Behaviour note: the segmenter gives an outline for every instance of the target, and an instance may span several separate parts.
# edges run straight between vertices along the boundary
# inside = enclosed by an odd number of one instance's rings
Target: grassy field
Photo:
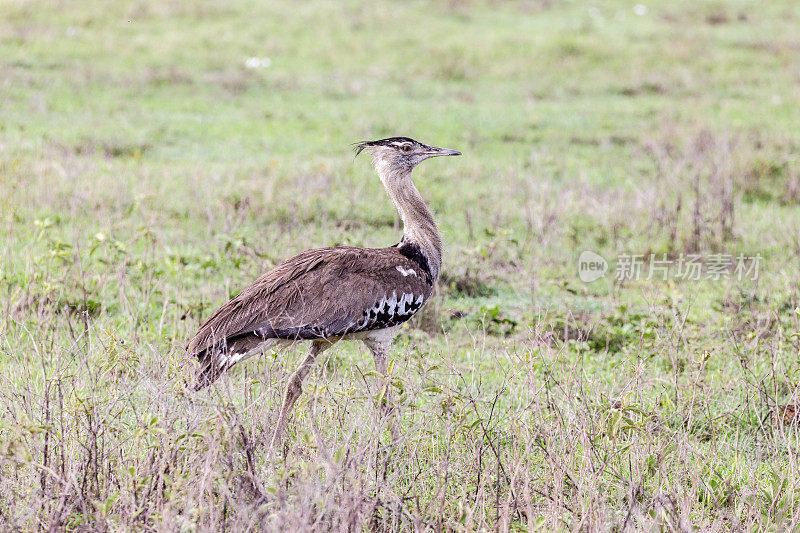
[[[0,13],[0,522],[3,530],[415,530],[790,530],[800,528],[800,426],[791,414],[800,403],[800,7],[791,0],[669,3],[517,1],[305,2],[272,1],[126,2],[1,0]],[[310,376],[289,426],[285,453],[273,458],[267,449],[285,379],[303,355],[300,349],[250,360],[208,391],[190,392],[194,368],[182,347],[202,319],[262,272],[303,249],[331,245],[385,246],[399,241],[400,223],[366,157],[353,158],[351,142],[395,135],[463,151],[464,157],[427,161],[415,171],[417,185],[435,212],[447,249],[437,296],[396,341],[391,377],[402,418],[402,440],[392,447],[386,425],[375,417],[371,356],[360,344],[337,344]],[[579,279],[578,256],[588,249],[610,262],[605,277],[587,284]],[[622,276],[626,258],[642,255],[642,276]],[[737,257],[757,258],[758,271],[736,272]],[[688,259],[702,268],[701,280],[680,274]],[[649,275],[657,260],[673,262],[671,271]],[[727,269],[716,280],[711,266],[728,257]]]

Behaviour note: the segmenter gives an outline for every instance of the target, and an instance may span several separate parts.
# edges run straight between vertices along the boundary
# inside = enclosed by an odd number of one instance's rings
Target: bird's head
[[[366,141],[355,144],[356,156],[366,149],[371,152],[375,166],[380,174],[393,174],[397,172],[409,172],[417,165],[426,159],[439,156],[453,156],[462,155],[459,151],[426,145],[407,137],[394,137],[373,141]]]

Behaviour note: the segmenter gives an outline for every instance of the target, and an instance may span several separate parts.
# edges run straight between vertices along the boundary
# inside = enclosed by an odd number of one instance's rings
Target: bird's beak
[[[462,155],[460,151],[450,149],[434,147],[429,147],[424,153],[427,157],[446,156],[457,156]]]

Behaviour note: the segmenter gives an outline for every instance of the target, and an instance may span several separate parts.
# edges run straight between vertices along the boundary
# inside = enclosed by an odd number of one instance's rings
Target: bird
[[[380,248],[340,246],[312,249],[295,255],[265,273],[208,317],[189,341],[187,351],[200,362],[194,389],[198,390],[206,387],[237,363],[272,348],[282,348],[304,340],[310,343],[306,357],[288,379],[271,445],[280,447],[282,435],[293,407],[302,391],[302,383],[320,354],[339,340],[361,340],[373,354],[377,374],[385,376],[391,342],[401,326],[417,313],[429,301],[442,269],[442,239],[431,212],[411,178],[412,171],[421,162],[432,157],[461,155],[460,151],[427,145],[407,137],[393,137],[355,143],[354,148],[357,157],[363,150],[371,153],[373,166],[402,220],[404,233],[396,245]]]

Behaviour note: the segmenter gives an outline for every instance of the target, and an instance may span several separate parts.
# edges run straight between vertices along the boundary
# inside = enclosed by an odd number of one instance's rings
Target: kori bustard
[[[195,388],[202,389],[235,364],[268,348],[288,345],[298,341],[310,341],[309,353],[288,380],[272,443],[278,446],[292,408],[302,390],[301,384],[320,353],[340,339],[362,340],[373,354],[377,373],[386,375],[389,346],[398,329],[425,305],[439,276],[442,262],[442,244],[435,221],[411,178],[414,166],[431,157],[460,155],[459,151],[429,146],[406,137],[395,137],[358,143],[355,154],[370,150],[376,171],[402,218],[404,235],[398,244],[384,248],[330,247],[305,251],[289,259],[263,275],[211,315],[189,342],[188,351],[199,359],[200,369]]]

